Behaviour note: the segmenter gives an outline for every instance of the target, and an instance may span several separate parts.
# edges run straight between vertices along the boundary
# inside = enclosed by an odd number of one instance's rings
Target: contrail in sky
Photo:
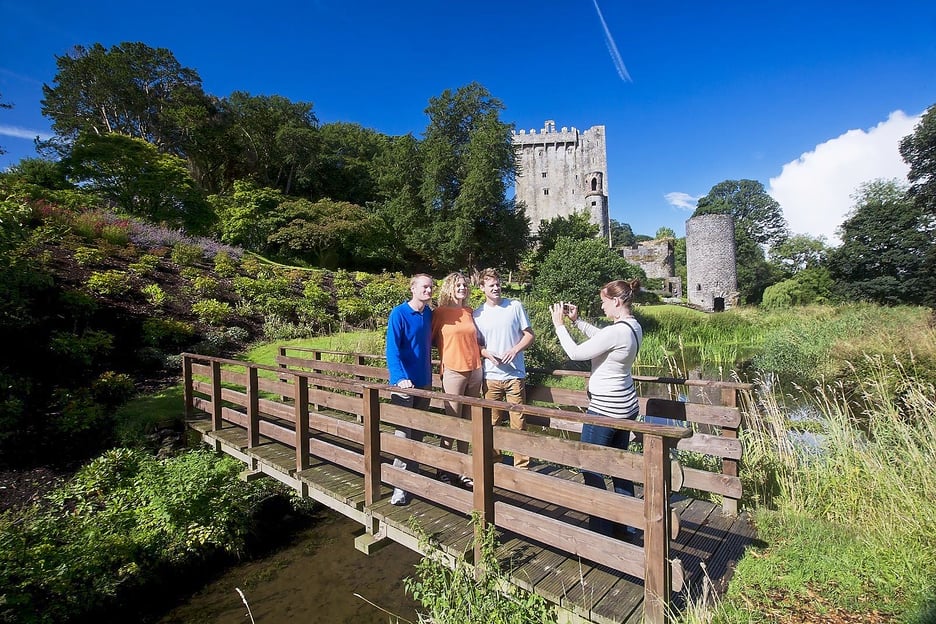
[[[597,0],[593,0],[593,2],[605,34],[606,43],[614,65],[621,79],[626,82],[633,82],[628,72],[600,9]]]
[[[44,140],[51,138],[51,136],[47,133],[14,126],[0,125],[0,136],[6,136],[14,138],[27,139],[31,140],[38,137]]]

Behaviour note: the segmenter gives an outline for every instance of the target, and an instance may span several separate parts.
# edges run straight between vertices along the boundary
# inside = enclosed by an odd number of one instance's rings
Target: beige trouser
[[[442,376],[442,388],[445,393],[471,397],[480,397],[482,382],[482,368],[470,371],[459,371],[444,369]],[[461,402],[453,401],[445,401],[445,415],[470,419],[470,412]],[[464,440],[457,440],[457,450],[462,453],[468,453],[468,442]],[[452,449],[453,439],[442,437],[441,444],[445,449]]]
[[[484,383],[484,398],[492,400],[505,401],[515,404],[521,404],[525,402],[525,383],[523,379],[496,380],[486,379]],[[521,412],[509,411],[510,426],[512,429],[525,430],[525,415]],[[521,469],[529,469],[530,457],[514,453],[514,467]],[[507,410],[492,410],[492,422],[495,427],[503,422],[507,416]]]

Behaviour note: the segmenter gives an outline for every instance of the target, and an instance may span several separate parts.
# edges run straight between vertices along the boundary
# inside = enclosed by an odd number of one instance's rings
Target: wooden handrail
[[[346,387],[356,389],[357,410],[363,421],[360,425],[324,415],[310,416],[310,402],[327,403],[330,389],[309,389],[322,375],[186,353],[182,355],[187,415],[198,408],[209,412],[214,431],[223,428],[226,421],[247,428],[248,438],[266,436],[296,449],[296,472],[309,468],[311,455],[353,468],[364,476],[365,503],[370,505],[378,500],[381,482],[405,488],[416,488],[426,498],[441,496],[442,503],[462,511],[476,510],[484,524],[494,524],[526,536],[557,543],[563,537],[570,552],[645,580],[645,617],[648,622],[664,622],[668,618],[672,591],[684,583],[680,561],[669,559],[669,542],[678,525],[669,503],[673,466],[669,455],[679,441],[693,436],[691,427],[608,419],[552,408],[528,405],[519,406],[479,398],[461,397],[433,391],[408,389],[406,393],[438,400],[457,399],[471,408],[470,439],[472,443],[472,457],[380,432],[380,423],[395,424],[402,422],[421,430],[449,430],[460,433],[469,423],[445,415],[392,405],[381,400],[399,387],[351,380]],[[537,415],[605,425],[642,434],[644,442],[643,455],[553,437],[543,442],[561,450],[566,465],[583,469],[613,458],[625,470],[632,457],[639,457],[644,487],[643,501],[567,481],[562,489],[572,491],[553,494],[583,514],[597,513],[591,499],[623,508],[613,516],[631,518],[633,505],[642,507],[642,520],[633,523],[644,529],[644,548],[620,542],[495,499],[494,488],[519,487],[524,494],[537,489],[537,480],[558,478],[494,464],[495,444],[524,446],[541,437],[535,434],[499,428],[496,439],[490,416],[492,408],[509,408]],[[454,493],[441,490],[441,484],[381,463],[381,450],[395,454],[413,454],[421,461],[445,470],[468,463],[476,487],[468,500],[460,489]],[[273,370],[291,390],[292,405],[258,397],[258,370]],[[363,454],[330,444],[311,435],[314,429],[361,443]],[[210,371],[210,384],[194,380],[195,360]],[[236,379],[243,392],[221,386]],[[222,364],[243,367],[244,373],[222,369]],[[540,493],[548,501],[553,486]],[[273,420],[264,414],[275,411]]]
[[[670,398],[640,396],[640,413],[650,420],[665,418],[685,421],[700,429],[695,437],[678,442],[677,450],[713,456],[721,461],[721,473],[698,468],[685,468],[686,487],[721,495],[723,512],[737,516],[742,490],[738,464],[743,451],[738,432],[741,422],[741,412],[738,408],[738,393],[752,389],[751,384],[737,382],[634,375],[640,393],[645,384],[688,387],[704,392],[708,402],[674,400],[670,391]],[[371,379],[388,379],[387,370],[374,364],[364,366],[323,359],[326,354],[361,363],[364,359],[385,362],[385,356],[299,347],[281,346],[278,362],[286,368],[312,370],[329,374],[338,373],[346,375],[335,379],[367,376],[367,370],[372,371]],[[584,410],[589,403],[585,390],[557,388],[527,383],[527,398],[529,403],[544,402],[564,407],[560,414],[544,415],[526,405],[512,405],[510,410],[525,412],[528,425],[537,425],[578,433],[586,419],[571,416],[576,412],[566,409],[571,406]],[[558,376],[575,376],[587,379],[591,373],[581,371],[531,369],[527,370]],[[437,375],[433,376],[435,387],[442,385]],[[312,359],[296,356],[300,354],[311,354]]]

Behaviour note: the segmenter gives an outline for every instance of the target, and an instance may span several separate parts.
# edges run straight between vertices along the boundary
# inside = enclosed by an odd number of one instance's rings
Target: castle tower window
[[[593,191],[597,190],[597,178],[593,178],[591,182],[591,190]]]
[[[596,201],[592,201],[591,204],[592,206],[596,206],[597,205]]]
[[[549,189],[548,188],[544,188],[543,190],[543,194],[546,195],[550,194],[549,193]]]
[[[547,172],[542,172],[541,175],[542,178],[546,178],[547,176]]]

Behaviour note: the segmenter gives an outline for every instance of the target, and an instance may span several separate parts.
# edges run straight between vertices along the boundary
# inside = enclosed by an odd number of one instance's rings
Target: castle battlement
[[[518,132],[514,131],[512,137],[513,143],[519,145],[527,145],[563,143],[577,143],[579,139],[579,131],[574,127],[570,129],[563,127],[558,132],[553,128],[545,127],[540,131],[531,128],[528,133],[522,129]]]

